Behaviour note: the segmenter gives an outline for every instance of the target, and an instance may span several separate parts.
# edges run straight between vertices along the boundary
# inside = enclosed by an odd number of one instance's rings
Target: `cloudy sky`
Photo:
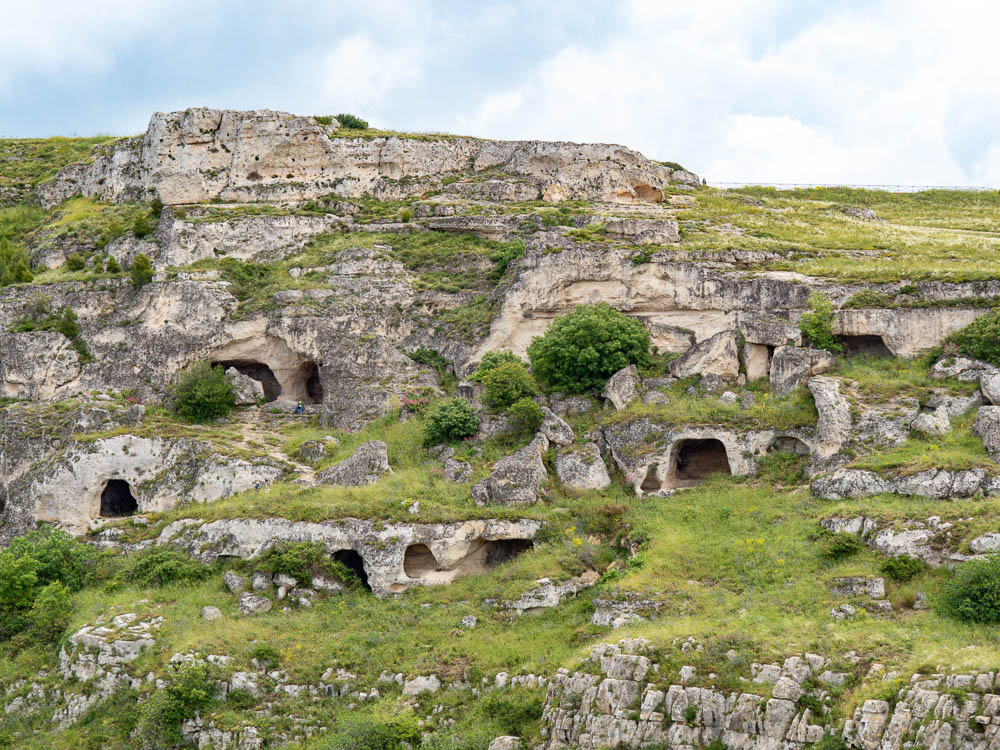
[[[355,112],[384,128],[460,133],[488,137],[620,142],[658,159],[678,161],[712,181],[886,183],[928,185],[1000,185],[1000,60],[995,53],[1000,4],[993,0],[671,0],[592,1],[354,0],[36,0],[6,4],[0,24],[0,136],[141,133],[151,113],[197,106],[280,109],[301,114]]]

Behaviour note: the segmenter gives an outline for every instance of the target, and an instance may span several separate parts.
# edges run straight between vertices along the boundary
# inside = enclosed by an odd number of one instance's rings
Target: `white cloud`
[[[511,89],[489,92],[461,123],[479,135],[614,140],[639,148],[652,156],[679,161],[715,180],[966,184],[996,178],[995,104],[1000,98],[1000,76],[993,75],[992,37],[1000,19],[1000,6],[976,0],[958,0],[945,6],[925,0],[885,0],[856,9],[803,13],[802,4],[791,0],[733,0],[685,4],[635,0],[625,29],[588,48],[567,45],[540,64],[531,77]]]
[[[325,55],[320,65],[323,75],[321,87],[322,101],[337,111],[365,111],[381,104],[390,98],[395,91],[412,86],[422,77],[427,52],[419,46],[392,48],[375,43],[367,34],[359,34],[344,39]]]

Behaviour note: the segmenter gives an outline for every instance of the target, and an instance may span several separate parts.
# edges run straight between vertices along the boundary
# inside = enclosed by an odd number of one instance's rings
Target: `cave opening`
[[[322,404],[324,397],[324,391],[320,377],[317,364],[310,360],[301,365],[300,374],[303,383],[306,396],[305,401],[312,404]]]
[[[405,551],[403,564],[404,572],[408,577],[415,578],[420,578],[438,569],[438,564],[436,559],[428,546],[424,544],[412,544]]]
[[[442,566],[427,545],[420,543],[409,545],[404,553],[403,566],[404,573],[410,578],[418,579],[427,584],[446,584],[461,576],[483,572],[491,569],[532,549],[534,543],[529,539],[503,539],[486,541],[477,540],[472,543],[464,556],[447,566]]]
[[[229,360],[212,362],[225,370],[233,367],[242,374],[260,382],[263,388],[265,401],[274,402],[282,394],[282,388],[274,373],[269,366],[258,361],[239,359],[241,360]]]
[[[358,577],[362,584],[367,590],[371,591],[367,573],[362,556],[356,551],[352,549],[337,550],[333,556],[334,561],[341,563]]]
[[[659,476],[659,464],[654,464],[649,467],[645,476],[640,486],[641,491],[646,492],[658,492],[662,487],[662,482]]]
[[[131,516],[137,512],[138,504],[127,481],[117,479],[110,479],[101,494],[100,511],[100,516],[106,518],[115,518]]]
[[[862,356],[875,357],[894,357],[881,335],[840,335],[836,337],[843,349],[844,355],[849,358]]]
[[[679,441],[674,451],[673,476],[678,486],[690,486],[705,478],[710,474],[718,472],[731,474],[727,451],[724,445],[719,439],[688,439]]]

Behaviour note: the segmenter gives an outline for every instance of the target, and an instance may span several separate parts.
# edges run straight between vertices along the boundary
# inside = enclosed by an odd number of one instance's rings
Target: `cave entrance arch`
[[[371,591],[367,573],[362,556],[353,549],[335,551],[333,557],[334,561],[341,563],[350,570],[357,575],[362,584],[367,590]]]
[[[406,576],[432,585],[449,583],[458,577],[487,571],[532,549],[534,543],[529,539],[502,539],[500,540],[477,540],[472,543],[464,556],[447,566],[442,566],[428,546],[421,543],[410,544],[404,553],[403,570]]]
[[[659,464],[654,464],[649,467],[643,480],[640,486],[640,490],[646,493],[659,491],[662,487],[662,482],[659,476]]]
[[[779,436],[772,441],[767,450],[768,454],[779,453],[785,453],[803,456],[811,454],[809,446],[805,442],[798,438],[790,436]]]
[[[323,402],[325,393],[322,384],[317,364],[311,360],[307,360],[300,368],[299,378],[303,386],[305,396],[302,400],[307,403],[320,404]]]
[[[104,518],[118,518],[134,515],[138,509],[138,503],[131,491],[130,485],[126,481],[118,479],[110,479],[106,484],[101,494],[100,507],[100,516]]]
[[[836,338],[841,345],[845,356],[850,358],[862,356],[875,357],[894,357],[893,353],[886,344],[882,336],[878,335],[838,335]]]
[[[719,439],[710,438],[706,439],[685,439],[674,445],[671,478],[673,487],[683,487],[692,486],[713,473],[732,474],[727,452],[723,443]]]
[[[282,394],[282,388],[274,373],[269,366],[260,361],[242,360],[228,360],[216,361],[212,364],[226,370],[234,368],[240,373],[262,383],[265,401],[274,402]]]

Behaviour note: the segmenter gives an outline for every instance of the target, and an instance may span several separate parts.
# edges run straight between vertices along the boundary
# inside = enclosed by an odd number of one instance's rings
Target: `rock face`
[[[559,479],[565,486],[584,491],[591,490],[600,490],[610,485],[611,481],[605,464],[599,449],[595,443],[588,443],[580,447],[567,449],[557,453],[555,464],[556,472]]]
[[[472,494],[476,501],[482,503],[517,504],[528,504],[537,502],[540,498],[547,475],[542,455],[548,448],[548,440],[540,433],[525,447],[497,462],[490,476],[472,488]]]
[[[780,346],[775,350],[771,361],[770,372],[770,381],[773,388],[779,392],[788,392],[803,384],[810,376],[821,374],[831,368],[835,362],[833,355],[827,351],[787,346]]]
[[[1000,406],[983,406],[979,411],[973,431],[982,439],[985,448],[995,462],[1000,462]]]
[[[579,576],[571,578],[560,583],[556,583],[547,578],[536,581],[538,586],[524,593],[519,599],[504,603],[504,607],[519,614],[536,613],[542,610],[558,606],[565,598],[573,596],[581,591],[594,585],[599,577],[596,571],[590,570]]]
[[[381,476],[392,472],[388,462],[387,447],[385,443],[380,441],[370,441],[360,445],[351,457],[330,467],[317,475],[316,480],[321,483],[335,484],[347,486],[361,486],[375,483]]]
[[[489,569],[529,548],[542,523],[524,519],[519,521],[477,520],[444,524],[396,524],[354,519],[313,523],[274,519],[218,520],[205,523],[192,519],[180,519],[164,528],[156,543],[173,544],[186,550],[207,565],[225,556],[253,560],[272,546],[285,542],[312,542],[322,545],[336,560],[345,560],[343,553],[356,553],[360,574],[377,597],[401,592],[410,586],[444,584],[461,575]],[[261,591],[271,585],[263,581]],[[253,588],[258,591],[256,575]]]
[[[0,332],[0,392],[4,397],[32,400],[50,399],[58,388],[73,383],[80,374],[79,354],[74,350],[69,340],[62,333],[38,331],[10,334]]]
[[[204,502],[249,490],[257,483],[268,485],[280,478],[284,472],[269,460],[259,459],[253,463],[244,459],[215,454],[210,444],[186,438],[147,438],[124,434],[87,443],[76,443],[62,453],[42,458],[35,470],[24,474],[10,485],[8,502],[0,515],[0,541],[6,541],[33,528],[37,522],[56,523],[73,533],[83,533],[95,519],[140,513],[165,511],[182,500]],[[124,495],[117,501],[107,495],[110,485],[131,496],[133,507],[127,507]]]
[[[631,365],[614,374],[607,382],[601,394],[603,398],[611,402],[617,410],[621,410],[638,397],[640,392],[641,382],[636,365]]]
[[[706,375],[714,375],[726,382],[735,381],[739,374],[739,364],[735,331],[727,330],[716,334],[708,339],[697,344],[686,354],[670,363],[669,368],[672,375],[682,378],[697,374]]]
[[[849,518],[835,517],[822,520],[821,525],[831,531],[859,535],[870,548],[886,556],[906,555],[920,559],[932,566],[951,565],[968,560],[970,556],[956,552],[961,542],[954,525],[935,516],[931,516],[924,521],[912,520],[906,522],[899,528],[876,517],[858,516]]]
[[[261,382],[241,373],[234,368],[230,368],[225,371],[225,375],[228,381],[232,384],[235,391],[235,401],[236,405],[255,405],[259,402],[264,402],[264,390]]]
[[[938,469],[929,469],[912,475],[883,477],[874,472],[843,468],[816,480],[810,485],[814,495],[826,499],[856,499],[881,494],[893,494],[941,499],[952,498],[967,498],[982,494],[988,496],[1000,495],[1000,481],[995,477],[988,477],[982,468],[954,471]]]
[[[636,152],[620,146],[529,141],[485,141],[469,138],[413,139],[402,137],[356,138],[328,137],[334,127],[321,125],[315,119],[266,110],[242,112],[197,108],[179,112],[153,114],[145,136],[120,140],[97,149],[94,164],[69,168],[39,194],[49,206],[77,193],[111,201],[143,200],[158,195],[167,205],[208,202],[217,197],[226,202],[307,200],[333,193],[356,198],[368,193],[381,200],[420,194],[430,189],[444,187],[443,178],[477,174],[489,169],[518,179],[496,185],[472,185],[495,199],[526,200],[537,198],[552,201],[574,199],[626,202],[661,202],[662,188],[672,181],[698,183],[697,176],[650,162]],[[466,186],[452,191],[467,193]]]

